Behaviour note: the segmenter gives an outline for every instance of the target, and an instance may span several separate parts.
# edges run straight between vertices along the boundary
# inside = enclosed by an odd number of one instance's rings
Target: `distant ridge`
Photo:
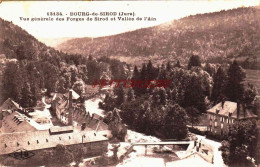
[[[135,58],[139,57],[146,58],[149,56],[163,59],[168,58],[178,59],[186,63],[191,54],[197,54],[201,56],[201,59],[213,62],[220,62],[237,58],[241,59],[241,61],[245,61],[246,58],[250,58],[250,61],[255,61],[260,52],[260,31],[260,9],[257,7],[250,7],[248,8],[240,8],[224,11],[190,16],[164,24],[155,27],[145,28],[116,35],[96,38],[78,38],[69,40],[59,45],[57,49],[61,50],[68,53],[75,53],[85,55],[91,55],[95,57],[105,56],[118,58],[127,57]]]

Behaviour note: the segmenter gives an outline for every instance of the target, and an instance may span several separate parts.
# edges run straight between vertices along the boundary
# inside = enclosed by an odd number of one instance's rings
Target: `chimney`
[[[226,101],[222,100],[221,103],[222,110],[224,107],[224,102]]]
[[[2,110],[1,112],[0,110],[0,129],[2,126],[3,114]]]
[[[245,103],[242,104],[243,108],[244,120],[246,117],[246,110]]]
[[[240,102],[237,102],[237,119],[239,119],[240,109]]]
[[[69,94],[69,108],[72,108],[72,91],[70,89]]]
[[[72,92],[70,89],[69,94],[69,105],[68,112],[69,110],[68,121],[68,125],[73,125],[72,114],[73,114],[72,111],[73,113],[72,102]]]

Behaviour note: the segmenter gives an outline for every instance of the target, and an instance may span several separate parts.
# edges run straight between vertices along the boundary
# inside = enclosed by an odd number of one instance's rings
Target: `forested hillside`
[[[48,96],[52,92],[59,92],[63,93],[72,88],[79,94],[84,94],[84,84],[92,84],[94,80],[98,80],[101,78],[120,78],[124,79],[127,75],[127,65],[117,60],[113,60],[105,58],[95,59],[90,56],[88,57],[75,54],[65,54],[50,47],[48,47],[29,34],[24,30],[22,28],[0,18],[0,32],[1,36],[0,41],[0,67],[1,71],[0,75],[1,97],[0,102],[8,98],[11,98],[20,104],[24,107],[34,107],[45,91]]]
[[[154,27],[142,29],[117,35],[92,39],[90,38],[83,38],[73,39],[59,45],[58,49],[62,50],[69,53],[79,53],[83,55],[93,55],[93,57],[106,56],[121,58],[126,57],[130,57],[133,59],[128,59],[129,61],[138,59],[143,60],[148,57],[152,56],[153,60],[160,60],[176,58],[180,60],[182,63],[186,63],[191,54],[197,54],[201,57],[202,61],[216,62],[220,63],[237,58],[237,61],[245,68],[255,69],[260,67],[259,65],[260,45],[260,31],[260,10],[256,8],[240,8],[236,9],[206,14],[201,14],[187,17]]]

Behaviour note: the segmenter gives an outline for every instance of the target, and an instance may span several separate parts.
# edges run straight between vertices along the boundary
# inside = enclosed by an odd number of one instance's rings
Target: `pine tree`
[[[135,99],[134,94],[134,92],[132,88],[131,87],[128,91],[127,96],[127,101],[131,101]]]
[[[160,88],[159,93],[160,99],[160,103],[163,105],[167,104],[166,103],[166,99],[167,95],[166,94],[166,90],[164,88]]]
[[[211,99],[215,104],[221,101],[223,99],[221,99],[225,94],[225,90],[227,79],[227,77],[225,73],[221,67],[219,67],[216,74],[215,74],[213,78],[213,83],[214,81],[211,97]]]
[[[199,56],[197,55],[192,55],[189,60],[188,67],[188,71],[189,69],[190,71],[191,67],[196,66],[201,67],[201,61]]]
[[[133,73],[132,80],[136,80],[140,78],[140,73],[136,65],[135,65]]]
[[[124,89],[121,83],[117,89],[116,87],[114,91],[116,96],[117,96],[116,99],[116,104],[119,106],[123,103],[125,102],[125,96]]]
[[[27,81],[24,85],[24,87],[22,89],[22,97],[20,101],[19,101],[21,106],[25,108],[30,107],[32,107],[36,105],[36,100],[33,95],[32,93],[30,84]]]
[[[179,60],[177,60],[176,65],[175,63],[174,67],[181,68],[181,65]]]
[[[198,75],[194,74],[189,77],[186,83],[186,84],[184,92],[184,97],[182,107],[186,108],[187,107],[193,107],[197,108],[200,112],[204,112],[206,108],[205,101],[205,94],[204,94],[202,86],[203,86],[202,82],[199,78]]]
[[[242,100],[244,89],[242,82],[244,81],[245,77],[245,73],[243,69],[239,65],[236,61],[233,61],[233,62],[230,66],[228,70],[228,77],[227,81],[226,92],[225,92],[227,97],[230,101],[237,102],[241,100]]]
[[[147,68],[145,64],[143,64],[142,67],[140,74],[140,79],[144,81],[147,79]]]
[[[169,73],[171,71],[172,67],[171,63],[168,61],[166,67],[166,69]]]
[[[154,69],[151,61],[150,59],[147,65],[147,71],[146,69],[147,73],[146,79],[147,77],[147,79],[151,79],[151,81],[154,77]]]

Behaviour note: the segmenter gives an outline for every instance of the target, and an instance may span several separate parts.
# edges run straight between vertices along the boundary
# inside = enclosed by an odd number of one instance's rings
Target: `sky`
[[[11,21],[24,29],[32,35],[39,39],[42,38],[52,38],[75,37],[96,37],[107,36],[133,30],[157,25],[187,16],[201,13],[205,13],[236,8],[244,6],[256,6],[260,4],[260,0],[210,0],[208,1],[101,1],[79,1],[73,2],[69,1],[49,1],[45,2],[41,1],[34,1],[20,2],[16,1],[12,2],[2,2],[0,5],[0,17],[6,20]],[[156,18],[156,21],[96,21],[92,22],[86,21],[81,22],[61,21],[47,21],[41,22],[21,21],[19,17],[29,18],[40,17],[47,17],[47,12],[53,12],[62,12],[66,14],[70,12],[135,12],[136,17],[152,17]]]

